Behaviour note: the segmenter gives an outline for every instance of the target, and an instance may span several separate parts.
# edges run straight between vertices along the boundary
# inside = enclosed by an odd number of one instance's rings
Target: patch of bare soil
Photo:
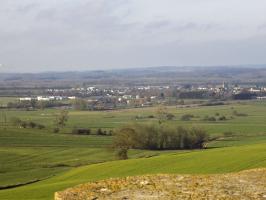
[[[266,169],[255,169],[251,170],[248,170],[237,173],[210,175],[153,175],[130,177],[106,180],[80,185],[55,194],[55,200],[123,200],[193,200],[266,200]]]

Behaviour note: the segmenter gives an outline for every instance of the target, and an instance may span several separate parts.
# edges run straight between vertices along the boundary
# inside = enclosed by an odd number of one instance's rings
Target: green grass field
[[[175,119],[166,123],[171,124],[193,126],[202,126],[211,134],[219,134],[226,131],[232,131],[239,134],[264,133],[266,126],[265,111],[266,113],[266,102],[245,102],[237,103],[221,106],[204,106],[192,108],[181,108],[169,107],[168,112],[175,115]],[[111,129],[115,128],[133,121],[141,122],[156,121],[156,118],[152,119],[148,118],[148,116],[152,115],[156,116],[156,107],[151,107],[147,108],[141,108],[112,111],[100,111],[96,112],[88,111],[70,111],[69,118],[65,132],[71,132],[72,127],[80,127],[96,129],[96,128]],[[14,110],[4,111],[7,117],[18,116],[24,120],[37,122],[46,125],[48,128],[52,128],[54,124],[55,114],[59,112],[57,109],[48,109],[47,110],[27,111],[20,111]],[[213,122],[203,121],[203,119],[206,115],[211,116],[215,116],[216,113],[226,116],[229,120]],[[190,121],[186,122],[180,120],[180,117],[185,114],[193,114],[195,117]],[[240,117],[232,115],[234,110],[238,112],[248,114],[248,117]],[[0,122],[3,121],[1,114],[0,116]],[[136,119],[137,115],[140,119]]]
[[[0,106],[5,106],[10,102],[15,102],[19,100],[19,97],[0,97]]]
[[[112,138],[107,136],[77,136],[62,134],[40,133],[29,133],[23,129],[23,131],[17,132],[15,130],[6,132],[2,130],[0,137],[0,186],[14,185],[22,183],[26,183],[35,180],[41,180],[71,168],[94,163],[99,163],[116,159],[114,153],[107,148],[110,143]],[[155,153],[149,151],[133,150],[129,153],[131,158],[152,155]]]
[[[266,167],[266,144],[256,144],[254,145],[247,145],[235,147],[219,148],[215,149],[180,153],[180,152],[167,154],[149,158],[144,158],[132,159],[124,161],[116,161],[90,165],[70,170],[57,176],[34,184],[13,189],[5,190],[0,192],[0,199],[15,199],[18,197],[22,200],[39,200],[52,199],[54,192],[82,183],[102,179],[113,177],[119,177],[145,174],[164,173],[185,173],[194,174],[219,173],[239,171],[245,169],[260,167]]]
[[[168,112],[175,114],[175,120],[166,121],[169,125],[200,126],[207,130],[209,134],[222,136],[227,131],[233,132],[233,136],[219,139],[209,144],[210,149],[198,151],[153,151],[131,150],[129,154],[131,159],[124,161],[116,161],[115,155],[108,147],[112,141],[112,136],[77,136],[70,134],[73,127],[91,128],[94,132],[98,127],[107,130],[116,128],[128,123],[137,122],[141,123],[156,122],[156,112],[156,108],[142,108],[113,111],[100,111],[96,112],[86,111],[70,111],[67,126],[59,133],[52,133],[54,114],[60,112],[55,109],[40,110],[34,111],[1,110],[0,117],[1,126],[0,131],[0,187],[21,184],[39,180],[42,181],[11,189],[0,190],[0,199],[8,200],[23,199],[52,199],[54,192],[80,183],[107,178],[150,173],[218,173],[236,171],[257,167],[266,167],[266,102],[258,102],[248,101],[239,103],[235,102],[228,105],[216,106],[208,106],[185,108],[168,107]],[[14,116],[18,116],[23,120],[38,122],[46,126],[45,130],[16,128],[9,125],[5,127],[3,112],[8,119]],[[202,120],[206,115],[215,117],[217,112],[220,116],[224,115],[229,120],[212,122]],[[196,116],[190,121],[181,121],[180,117],[185,114],[192,114]],[[232,113],[235,110],[248,116],[236,116]],[[148,118],[153,114],[155,118]]]

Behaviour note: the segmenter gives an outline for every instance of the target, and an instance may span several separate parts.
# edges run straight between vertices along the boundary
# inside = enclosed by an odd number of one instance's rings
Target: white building
[[[266,96],[261,96],[263,97],[257,97],[258,100],[266,100]]]
[[[23,97],[18,99],[21,101],[31,101],[33,99],[30,97]]]
[[[37,96],[37,100],[40,101],[49,101],[51,99],[48,97]]]
[[[257,88],[253,89],[255,88],[250,88],[250,92],[258,93],[262,91],[259,89],[255,89]]]
[[[132,99],[132,95],[123,95],[122,98],[125,99]]]

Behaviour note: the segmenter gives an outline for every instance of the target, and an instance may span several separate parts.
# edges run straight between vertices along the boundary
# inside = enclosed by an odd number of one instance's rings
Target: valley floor
[[[208,149],[204,150],[184,151],[160,151],[130,150],[128,160],[118,161],[114,153],[108,148],[112,142],[112,136],[101,136],[97,135],[81,136],[70,134],[74,126],[91,128],[93,132],[99,128],[106,130],[114,129],[124,124],[137,122],[142,123],[156,122],[156,112],[156,108],[135,109],[107,112],[70,111],[68,124],[62,132],[56,134],[52,132],[54,115],[58,111],[50,109],[46,110],[27,111],[9,110],[5,111],[7,118],[18,116],[23,120],[29,120],[46,125],[44,130],[34,129],[23,129],[16,127],[0,127],[0,187],[13,186],[39,180],[38,182],[15,188],[0,190],[0,200],[50,200],[54,198],[54,193],[84,183],[112,178],[153,174],[210,174],[236,172],[243,170],[266,167],[266,103],[251,101],[218,106],[187,108],[168,107],[168,111],[176,117],[172,120],[164,123],[171,125],[188,127],[195,126],[203,127],[212,136],[218,136],[218,139],[208,144]],[[227,120],[211,122],[203,120],[207,116],[225,116]],[[189,121],[182,121],[181,117],[186,114],[193,114],[194,118]],[[233,110],[246,115],[242,116],[233,116]],[[155,118],[148,118],[153,114]]]

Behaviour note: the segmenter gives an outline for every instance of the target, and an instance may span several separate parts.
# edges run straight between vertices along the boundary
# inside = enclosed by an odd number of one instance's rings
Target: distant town
[[[83,110],[89,109],[90,110],[105,110],[135,107],[145,107],[158,104],[173,105],[183,105],[185,99],[189,99],[206,100],[214,102],[216,101],[235,100],[246,100],[251,99],[266,100],[266,87],[254,86],[244,86],[222,82],[224,83],[213,85],[215,84],[204,84],[200,85],[188,84],[177,86],[140,86],[112,88],[106,88],[90,86],[86,87],[78,87],[62,89],[51,88],[43,90],[42,95],[34,95],[26,96],[26,95],[16,98],[20,102],[7,104],[10,107],[18,107],[27,105],[31,107],[27,102],[36,102],[36,105],[41,104],[46,107],[61,106],[75,107],[75,108]]]

